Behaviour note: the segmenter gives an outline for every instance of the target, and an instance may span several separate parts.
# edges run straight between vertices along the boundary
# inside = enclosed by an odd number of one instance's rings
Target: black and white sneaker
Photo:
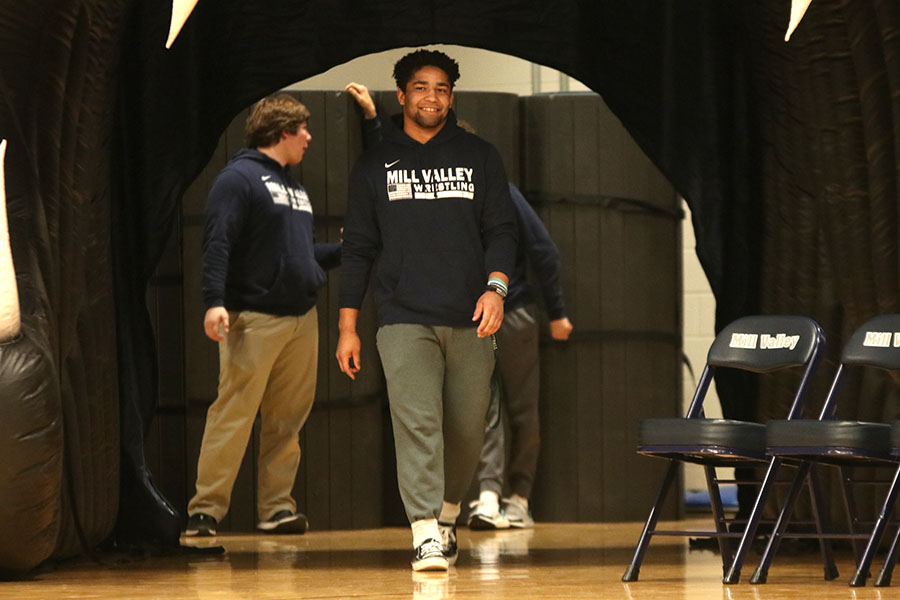
[[[447,571],[449,567],[448,559],[445,556],[443,544],[434,538],[428,538],[417,547],[415,557],[411,564],[413,571]]]
[[[211,537],[216,535],[216,530],[217,520],[208,514],[202,513],[197,513],[189,516],[184,535],[190,537]]]
[[[443,554],[447,560],[449,565],[454,565],[458,557],[458,547],[456,531],[456,525],[438,522],[438,526],[442,538]]]
[[[304,534],[308,529],[308,521],[305,515],[286,509],[276,512],[276,513],[267,519],[258,523],[257,528],[265,533],[282,534]]]

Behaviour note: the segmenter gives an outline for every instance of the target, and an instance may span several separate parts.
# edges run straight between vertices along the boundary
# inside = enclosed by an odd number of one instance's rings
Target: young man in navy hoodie
[[[353,169],[344,232],[337,359],[343,372],[353,379],[360,368],[360,340],[355,327],[372,268],[377,263],[374,287],[378,321],[377,345],[386,376],[394,432],[400,493],[413,532],[414,570],[447,570],[458,556],[454,524],[477,462],[482,442],[494,360],[492,336],[503,320],[503,301],[515,258],[517,226],[499,153],[490,144],[458,127],[451,107],[454,85],[459,75],[457,63],[441,52],[420,50],[404,56],[394,67],[398,101],[403,109],[402,122],[362,156]]]
[[[516,214],[519,240],[514,270],[511,274],[508,294],[505,300],[503,323],[495,336],[499,346],[497,365],[502,386],[501,422],[497,425],[495,413],[490,416],[476,476],[479,482],[480,494],[478,500],[472,502],[468,523],[470,529],[530,528],[534,523],[528,506],[537,466],[540,442],[539,407],[539,329],[536,314],[535,292],[527,279],[527,268],[534,270],[549,321],[551,339],[566,341],[574,328],[566,316],[561,281],[561,259],[557,248],[545,226],[517,187],[510,182],[509,191]],[[375,104],[365,85],[352,82],[345,87],[363,111],[364,148],[370,147],[382,140],[384,128]],[[505,448],[506,444],[504,422],[509,423],[510,439],[508,474]],[[505,509],[501,511],[500,498],[507,478],[511,495],[505,501]],[[457,123],[472,134],[476,131],[460,119]]]
[[[340,244],[314,244],[312,208],[306,190],[293,179],[289,168],[301,162],[311,139],[307,126],[310,115],[304,104],[285,94],[262,99],[255,106],[246,124],[247,148],[238,152],[216,179],[207,198],[203,261],[203,295],[208,308],[204,321],[205,334],[219,344],[220,362],[218,397],[208,410],[198,465],[196,493],[188,505],[189,518],[185,533],[188,537],[216,535],[216,525],[228,511],[232,489],[257,413],[261,415],[258,486],[258,529],[273,533],[305,533],[308,519],[298,511],[291,493],[300,460],[299,433],[312,407],[316,385],[318,334],[316,304],[317,290],[326,282],[323,267],[335,266],[340,260]]]

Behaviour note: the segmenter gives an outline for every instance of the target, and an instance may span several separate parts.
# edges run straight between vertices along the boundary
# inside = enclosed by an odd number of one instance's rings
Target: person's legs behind
[[[503,396],[499,386],[495,391],[492,385],[490,405],[487,416],[487,424],[484,435],[484,440],[476,473],[476,479],[479,483],[480,493],[478,498],[469,504],[470,512],[467,523],[470,529],[476,530],[507,529],[508,524],[500,509],[499,499],[502,493],[503,477],[505,465],[505,411],[501,407]],[[495,371],[492,375],[492,379],[499,376],[499,365],[495,365]]]
[[[540,448],[539,401],[539,328],[533,315],[535,308],[531,305],[508,311],[497,335],[499,347],[498,363],[503,389],[503,404],[509,425],[510,449],[507,478],[510,495],[504,502],[503,513],[510,527],[525,528],[533,526],[529,505]]]

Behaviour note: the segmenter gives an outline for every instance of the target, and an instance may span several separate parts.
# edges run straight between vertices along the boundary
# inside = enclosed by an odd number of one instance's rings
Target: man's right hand
[[[360,358],[361,342],[357,332],[341,332],[339,338],[337,346],[336,357],[339,363],[340,370],[348,376],[351,380],[355,380],[355,374],[359,372],[361,367]]]
[[[220,332],[220,328],[226,335],[229,331],[230,323],[228,311],[222,306],[217,306],[208,309],[204,318],[204,329],[206,336],[215,341],[219,342],[225,339],[224,335]]]
[[[377,115],[376,107],[370,95],[367,87],[362,84],[352,82],[347,85],[345,89],[351,94],[363,111],[364,118],[369,119],[374,119]]]
[[[555,340],[564,341],[568,339],[573,329],[573,326],[567,317],[563,317],[559,319],[550,321],[551,338]]]

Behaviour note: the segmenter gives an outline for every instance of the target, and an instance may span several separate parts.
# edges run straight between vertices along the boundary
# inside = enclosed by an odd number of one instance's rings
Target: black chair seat
[[[737,520],[724,512],[719,483],[735,479],[729,472],[728,479],[719,479],[718,467],[760,466],[770,464],[760,494],[764,497],[774,478],[769,474],[777,468],[777,463],[766,455],[765,425],[733,420],[704,418],[703,404],[718,369],[731,369],[764,376],[781,370],[799,368],[803,369],[788,416],[802,414],[805,392],[824,349],[825,339],[820,326],[807,316],[744,316],[721,329],[710,347],[704,368],[684,419],[660,418],[642,420],[638,432],[637,453],[669,461],[655,503],[651,508],[631,561],[621,579],[627,582],[637,581],[645,551],[654,535],[706,536],[717,540],[724,568],[739,572],[746,549],[745,538],[753,539],[760,518],[757,509],[741,527],[743,534],[730,527]],[[688,462],[703,466],[709,491],[710,507],[713,513],[715,529],[710,531],[680,530],[660,531],[656,528],[666,494],[677,484],[680,464]],[[731,537],[741,537],[741,546],[735,553]],[[742,480],[755,474],[750,470]]]
[[[702,447],[723,448],[731,449],[750,456],[765,454],[766,428],[762,424],[723,419],[694,419],[659,418],[643,420],[640,425],[638,440],[638,452],[652,453],[656,450],[663,452],[670,452],[676,449],[693,454],[699,452]]]
[[[886,424],[852,421],[795,419],[797,420],[776,420],[768,422],[767,431],[767,445],[771,451],[776,449],[778,454],[811,455],[821,455],[830,451],[857,454],[861,456],[886,456],[890,454],[892,433],[891,426]]]

